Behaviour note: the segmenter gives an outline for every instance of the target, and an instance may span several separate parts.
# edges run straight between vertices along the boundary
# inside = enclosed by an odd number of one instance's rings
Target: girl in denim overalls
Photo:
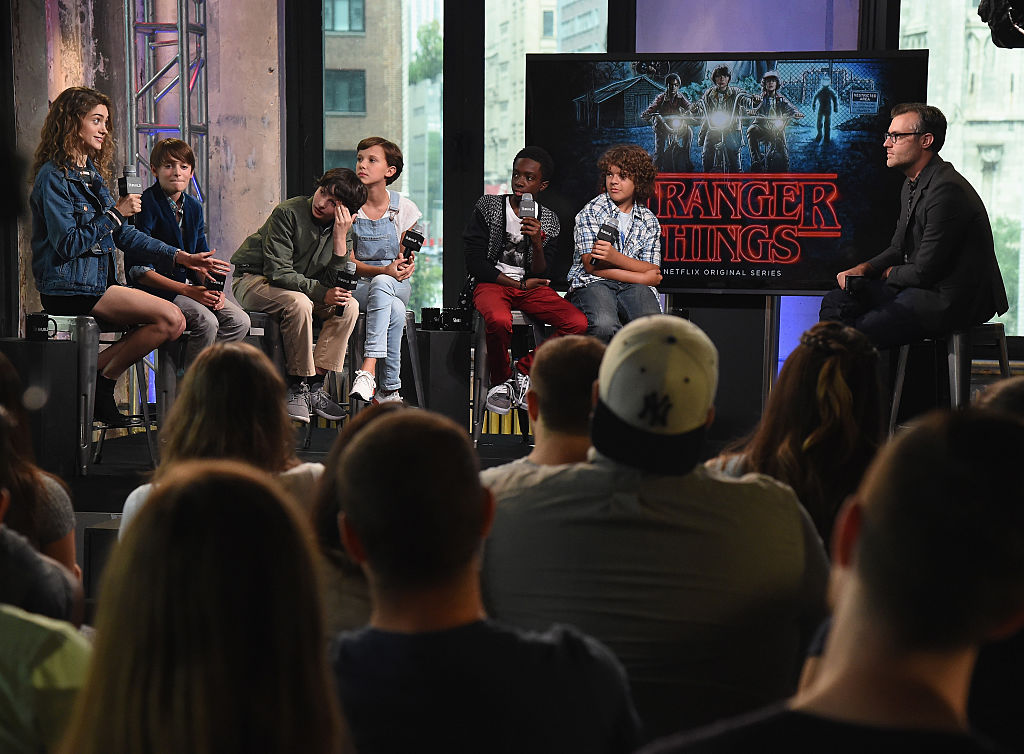
[[[386,188],[400,175],[403,164],[401,152],[396,145],[379,137],[371,137],[360,142],[357,148],[357,174],[367,188],[368,200],[354,219],[351,233],[354,257],[360,279],[353,294],[366,316],[366,334],[363,365],[357,371],[350,394],[366,401],[384,402],[401,400],[400,390],[401,341],[406,319],[406,309],[411,293],[411,277],[416,263],[401,246],[401,237],[421,216],[413,202]],[[380,390],[376,390],[374,374],[377,360],[382,358],[384,362]]]

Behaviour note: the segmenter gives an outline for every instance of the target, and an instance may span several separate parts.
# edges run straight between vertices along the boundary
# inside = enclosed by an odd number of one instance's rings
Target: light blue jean
[[[386,274],[380,274],[368,279],[361,277],[353,294],[366,318],[366,335],[364,347],[364,356],[384,360],[381,384],[382,389],[389,392],[400,389],[401,344],[406,318],[406,308],[411,295],[411,284],[408,280],[401,282]]]
[[[602,279],[594,281],[569,293],[567,299],[586,315],[588,322],[587,334],[607,343],[623,325],[637,318],[648,315],[661,313],[659,299],[649,287],[637,284],[606,280]]]

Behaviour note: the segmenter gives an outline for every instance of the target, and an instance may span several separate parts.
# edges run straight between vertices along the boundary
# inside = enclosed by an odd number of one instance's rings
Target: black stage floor
[[[147,481],[152,469],[144,433],[106,440],[101,463],[92,465],[88,475],[65,479],[71,489],[75,511],[111,514],[119,514],[127,496],[134,488]],[[477,449],[482,469],[526,456],[530,449],[518,435],[483,435]],[[338,431],[331,428],[314,428],[309,449],[303,450],[301,446],[305,430],[298,430],[296,434],[297,456],[304,461],[324,461]]]

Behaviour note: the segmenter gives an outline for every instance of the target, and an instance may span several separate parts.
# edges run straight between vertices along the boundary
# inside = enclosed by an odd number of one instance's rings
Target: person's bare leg
[[[185,321],[180,309],[171,302],[136,289],[120,286],[111,286],[93,308],[91,314],[111,324],[128,326],[142,325],[101,352],[97,363],[99,371],[105,376],[114,379],[140,358],[165,342],[176,339],[184,331]]]
[[[373,357],[364,357],[363,363],[360,370],[368,372],[371,374],[375,374],[375,370],[376,366],[377,358]]]

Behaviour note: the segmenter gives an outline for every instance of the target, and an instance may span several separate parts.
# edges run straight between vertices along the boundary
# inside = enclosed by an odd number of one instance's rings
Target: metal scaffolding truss
[[[139,173],[146,186],[155,179],[149,167],[149,154],[159,139],[175,136],[189,143],[195,153],[196,163],[191,191],[203,204],[205,216],[209,153],[208,141],[206,0],[124,0],[126,52],[126,99],[129,104],[127,131],[131,136],[131,151]]]

